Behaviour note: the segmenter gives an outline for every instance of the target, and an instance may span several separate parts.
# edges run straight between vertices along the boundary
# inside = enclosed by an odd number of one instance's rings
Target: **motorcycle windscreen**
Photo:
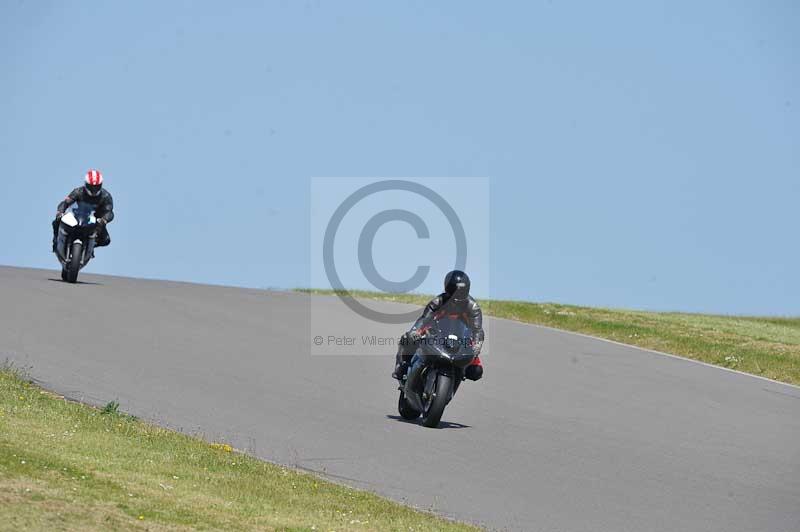
[[[439,319],[436,328],[436,343],[439,349],[444,346],[449,345],[447,351],[453,364],[460,367],[468,365],[474,358],[474,353],[471,347],[471,342],[472,336],[471,331],[465,322],[460,319],[446,316]],[[457,349],[454,353],[452,347],[454,343]]]
[[[467,340],[471,339],[471,332],[464,321],[460,319],[444,316],[438,320],[437,326],[438,334],[444,338],[446,338],[454,336],[460,340]]]
[[[78,202],[72,207],[72,212],[79,225],[87,225],[96,223],[96,219],[94,215],[95,210],[95,206],[85,202]]]

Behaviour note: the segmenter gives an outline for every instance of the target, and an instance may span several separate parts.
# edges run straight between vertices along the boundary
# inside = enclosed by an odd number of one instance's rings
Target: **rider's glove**
[[[104,226],[108,223],[107,222],[104,218],[98,218],[96,221],[97,224],[103,226]]]
[[[56,221],[60,221],[64,214],[63,212],[57,212],[55,218]]]
[[[480,355],[481,349],[482,351],[483,341],[481,340],[476,340],[478,341],[474,341],[472,347],[473,351],[476,356]]]
[[[407,337],[408,339],[411,343],[415,343],[419,342],[422,338],[422,337],[418,330],[414,329],[412,329],[407,333]]]

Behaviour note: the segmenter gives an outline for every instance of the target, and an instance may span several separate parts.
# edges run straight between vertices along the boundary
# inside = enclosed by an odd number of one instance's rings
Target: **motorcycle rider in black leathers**
[[[465,377],[471,380],[479,380],[483,374],[483,367],[479,357],[484,340],[484,332],[482,326],[482,312],[476,300],[469,295],[470,281],[466,273],[459,270],[453,270],[446,275],[444,283],[444,292],[434,298],[428,303],[419,319],[415,323],[413,327],[400,338],[393,377],[401,381],[406,373],[411,360],[418,347],[421,337],[420,330],[428,320],[441,314],[457,314],[465,322],[472,332],[473,346],[476,358],[465,370]]]
[[[97,224],[97,235],[95,247],[101,247],[109,245],[111,240],[106,226],[114,219],[113,204],[113,199],[111,194],[103,188],[103,175],[97,170],[92,169],[86,172],[84,185],[71,191],[57,207],[56,217],[52,224],[53,228],[53,251],[56,252],[56,241],[59,222],[69,206],[76,202],[85,203],[93,206]]]

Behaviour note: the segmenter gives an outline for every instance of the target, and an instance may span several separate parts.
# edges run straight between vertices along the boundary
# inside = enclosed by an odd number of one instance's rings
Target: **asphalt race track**
[[[83,285],[61,283],[58,272],[2,267],[0,275],[0,361],[7,358],[49,389],[99,405],[116,398],[126,412],[211,439],[226,441],[261,458],[301,468],[423,508],[494,529],[558,531],[800,531],[800,388],[573,334],[502,320],[489,320],[485,378],[477,383],[466,382],[445,412],[442,429],[432,430],[396,418],[397,391],[390,377],[394,347],[378,348],[370,355],[311,355],[312,338],[319,328],[397,337],[403,327],[375,324],[345,310],[337,298],[80,274]],[[400,305],[374,303],[375,308],[394,310]]]

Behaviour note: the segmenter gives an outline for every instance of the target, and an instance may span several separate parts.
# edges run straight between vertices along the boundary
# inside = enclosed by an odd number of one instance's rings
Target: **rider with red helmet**
[[[95,248],[110,245],[110,237],[106,227],[114,218],[112,195],[103,187],[103,175],[99,170],[91,169],[85,174],[84,185],[71,191],[57,207],[56,218],[53,222],[53,248],[55,252],[57,230],[61,218],[68,207],[77,202],[89,204],[94,208],[98,229],[98,233]]]

